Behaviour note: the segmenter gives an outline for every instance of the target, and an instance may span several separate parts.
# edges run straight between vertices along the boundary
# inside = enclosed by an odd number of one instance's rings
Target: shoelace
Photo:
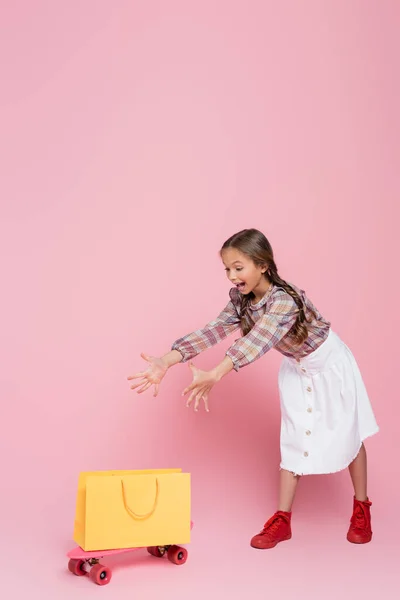
[[[269,534],[273,534],[278,530],[280,526],[282,521],[284,521],[283,517],[280,515],[273,515],[265,524],[260,534],[261,535]]]
[[[355,509],[354,513],[351,519],[351,522],[353,526],[354,527],[362,530],[367,528],[367,519],[363,509],[361,505],[357,505]]]

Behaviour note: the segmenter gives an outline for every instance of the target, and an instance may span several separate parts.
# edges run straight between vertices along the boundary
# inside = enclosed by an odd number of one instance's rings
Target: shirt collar
[[[258,303],[254,304],[251,301],[249,305],[251,309],[256,310],[260,309],[262,307],[266,304],[273,292],[275,288],[274,284],[272,284],[272,286]]]

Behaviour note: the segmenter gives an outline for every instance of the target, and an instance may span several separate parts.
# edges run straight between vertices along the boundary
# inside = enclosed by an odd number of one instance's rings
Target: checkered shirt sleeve
[[[186,362],[207,349],[217,344],[227,337],[236,330],[240,328],[240,321],[239,314],[234,304],[231,300],[216,318],[208,323],[202,328],[192,332],[180,338],[173,343],[172,350],[176,350],[180,352],[183,358],[182,362]]]

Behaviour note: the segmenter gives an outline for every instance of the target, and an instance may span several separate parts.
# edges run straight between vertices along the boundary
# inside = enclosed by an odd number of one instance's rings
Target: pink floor
[[[284,599],[332,600],[354,598],[391,600],[398,598],[399,536],[398,522],[393,528],[394,504],[388,505],[391,511],[379,504],[374,509],[374,540],[366,546],[356,546],[348,543],[345,538],[348,518],[347,509],[342,503],[327,506],[325,491],[319,491],[312,502],[300,493],[293,523],[293,539],[269,551],[257,551],[249,548],[249,535],[258,530],[262,516],[259,506],[252,513],[241,497],[224,507],[217,500],[214,514],[197,516],[187,563],[178,567],[163,559],[156,559],[143,552],[137,551],[108,559],[105,563],[113,567],[113,578],[109,585],[100,589],[86,577],[78,578],[68,572],[65,554],[71,548],[69,523],[57,517],[57,510],[49,511],[47,524],[44,514],[37,520],[26,512],[20,516],[26,527],[24,537],[6,525],[2,532],[2,552],[3,578],[0,595],[5,599],[18,598],[63,599],[101,597],[124,599],[174,599],[226,598],[243,599],[249,594],[262,599],[279,596]]]

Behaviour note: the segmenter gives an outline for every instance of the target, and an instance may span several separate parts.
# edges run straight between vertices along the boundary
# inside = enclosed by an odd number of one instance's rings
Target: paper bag
[[[74,533],[74,541],[86,551],[180,544],[190,543],[191,520],[190,515],[191,494],[190,489],[190,474],[182,473],[181,469],[165,469],[161,470],[84,472],[79,476]]]

